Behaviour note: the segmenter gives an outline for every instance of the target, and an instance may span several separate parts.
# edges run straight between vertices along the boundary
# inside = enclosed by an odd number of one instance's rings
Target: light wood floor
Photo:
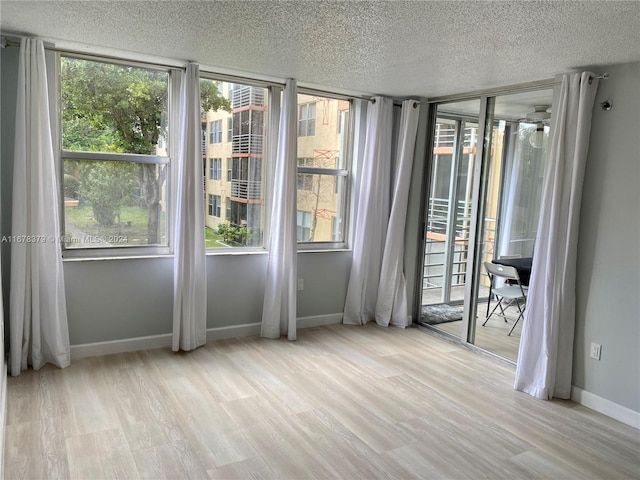
[[[498,316],[492,316],[485,326],[481,326],[485,319],[486,311],[486,302],[478,304],[478,316],[476,321],[475,338],[474,344],[478,347],[514,362],[517,362],[520,341],[523,321],[522,318],[518,323],[512,333],[508,335],[509,331],[513,325],[517,317],[517,311],[515,307],[507,308],[505,313],[507,314],[508,322]],[[432,325],[437,329],[448,333],[458,338],[461,338],[462,332],[462,321],[458,321]],[[492,309],[496,302],[491,302]]]
[[[437,338],[418,329],[381,328],[371,324],[363,327],[337,325],[300,330],[298,342],[250,337],[212,342],[190,354],[176,354],[164,349],[84,359],[63,370],[48,367],[9,379],[5,463],[6,479],[193,478],[212,479],[255,478],[294,479],[319,478],[354,479],[393,478],[637,479],[640,471],[640,432],[569,401],[541,401],[512,390],[514,370],[508,365]]]

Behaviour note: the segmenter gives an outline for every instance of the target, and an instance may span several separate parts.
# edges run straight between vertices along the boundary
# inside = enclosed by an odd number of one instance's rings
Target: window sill
[[[161,253],[153,254],[148,254],[120,255],[117,254],[111,255],[76,255],[63,257],[63,262],[67,263],[91,261],[109,261],[114,260],[118,261],[127,260],[170,258],[175,256],[171,253]],[[231,251],[224,249],[220,251],[206,251],[206,257],[221,256],[242,256],[265,255],[269,253],[266,249],[255,250],[237,250]],[[321,249],[323,248],[307,248],[305,249],[298,249],[297,254],[304,254],[340,253],[353,251],[348,248]]]
[[[81,256],[63,257],[63,263],[69,263],[91,261],[109,261],[114,260],[118,261],[125,260],[151,259],[164,258],[173,258],[174,255],[169,253],[165,254],[150,254],[128,255],[113,255],[91,256]]]

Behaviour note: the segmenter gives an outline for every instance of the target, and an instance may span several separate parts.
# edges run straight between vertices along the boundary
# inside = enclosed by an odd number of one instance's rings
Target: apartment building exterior
[[[233,233],[206,243],[208,247],[247,246],[259,246],[263,244],[263,232],[265,213],[266,146],[268,90],[262,87],[220,82],[218,88],[222,95],[230,101],[231,111],[221,110],[205,112],[202,119],[202,134],[203,170],[205,193],[205,227],[220,235],[230,229]],[[298,97],[297,201],[297,234],[299,242],[333,242],[342,240],[346,185],[346,165],[349,101],[301,94]]]

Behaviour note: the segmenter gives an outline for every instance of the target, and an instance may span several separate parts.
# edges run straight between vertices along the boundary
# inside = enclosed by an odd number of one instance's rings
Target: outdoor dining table
[[[493,258],[492,263],[506,266],[510,266],[515,267],[518,273],[520,279],[520,283],[524,286],[528,286],[531,274],[532,263],[533,257],[518,257],[514,258]]]

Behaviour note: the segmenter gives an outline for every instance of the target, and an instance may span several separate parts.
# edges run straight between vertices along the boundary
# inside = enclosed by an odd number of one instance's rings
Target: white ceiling
[[[472,1],[189,1],[2,1],[0,5],[0,27],[3,33],[31,34],[60,43],[103,47],[179,60],[191,60],[220,70],[278,78],[297,78],[300,83],[345,91],[387,95],[432,97],[546,79],[571,69],[640,60],[640,1],[528,1],[514,0],[502,2]]]

